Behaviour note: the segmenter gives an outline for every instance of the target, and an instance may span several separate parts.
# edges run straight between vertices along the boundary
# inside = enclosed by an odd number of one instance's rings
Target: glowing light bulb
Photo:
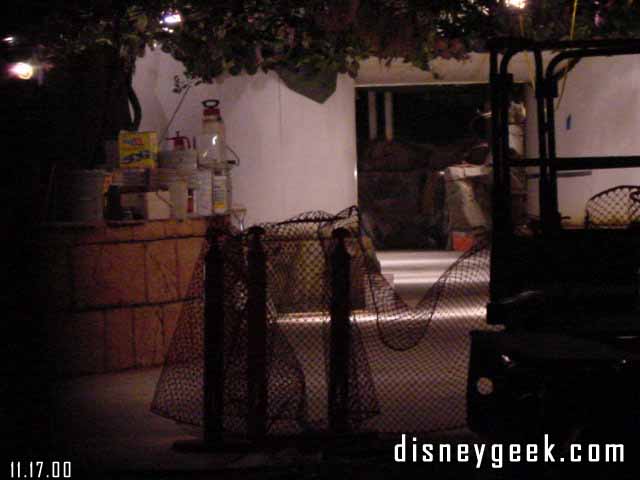
[[[8,36],[3,38],[3,42],[8,43],[6,44],[12,45],[14,44],[16,40],[14,36]]]
[[[174,25],[179,23],[182,21],[181,17],[179,13],[169,13],[165,15],[163,19],[163,23],[170,25]]]
[[[524,9],[526,6],[526,0],[506,0],[506,5],[510,7],[520,9]]]
[[[28,63],[20,62],[13,65],[10,69],[10,73],[15,76],[23,80],[28,80],[32,78],[34,74],[34,67]]]
[[[218,136],[216,135],[212,137],[212,145],[216,146],[215,145],[217,144],[217,140]]]

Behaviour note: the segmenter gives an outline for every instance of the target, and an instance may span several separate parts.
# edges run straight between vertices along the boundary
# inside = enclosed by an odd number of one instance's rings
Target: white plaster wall
[[[436,58],[431,62],[429,71],[422,70],[400,59],[396,59],[390,62],[382,61],[378,58],[371,57],[360,62],[360,68],[356,82],[358,86],[398,86],[440,84],[489,83],[489,53],[470,53],[467,58],[463,60]],[[524,53],[520,53],[511,58],[510,65],[510,70],[516,82],[527,82],[531,76],[531,60]],[[544,51],[543,58],[546,63],[550,55]]]
[[[621,57],[582,59],[569,75],[564,95],[555,116],[556,122],[557,156],[577,156],[640,155],[640,61],[640,55]],[[640,169],[617,169],[613,170],[593,170],[591,176],[559,179],[559,202],[561,214],[571,216],[572,222],[582,223],[584,218],[584,206],[589,197],[605,189],[622,184],[640,184]],[[535,158],[538,154],[535,101],[530,88],[527,98],[527,156]],[[537,192],[530,188],[529,203],[531,212],[538,213]],[[570,116],[571,127],[566,126]],[[537,181],[531,187],[537,188]]]
[[[218,98],[221,102],[221,112],[226,125],[227,142],[241,157],[241,166],[233,170],[234,204],[242,204],[247,207],[247,225],[258,222],[282,220],[296,214],[312,210],[322,210],[334,213],[357,202],[356,187],[355,90],[353,80],[346,76],[339,76],[336,92],[323,104],[319,104],[288,89],[273,72],[226,78],[211,85],[200,85],[191,89],[170,128],[169,136],[173,136],[178,129],[182,135],[192,137],[200,131],[202,110],[200,102],[207,98]],[[144,113],[140,130],[155,130],[162,134],[182,95],[172,93],[174,75],[182,76],[183,66],[161,51],[152,51],[138,61],[134,83]]]

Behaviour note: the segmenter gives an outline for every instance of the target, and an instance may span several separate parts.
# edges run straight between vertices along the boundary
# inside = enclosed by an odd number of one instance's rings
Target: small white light
[[[32,78],[34,74],[34,67],[27,63],[23,62],[19,62],[10,67],[10,73],[19,78],[23,80],[28,80]]]
[[[508,355],[502,354],[501,357],[501,359],[504,365],[508,366],[512,366],[513,364],[513,360]]]
[[[216,145],[218,136],[216,135],[212,137],[212,145],[216,146],[214,145]]]
[[[8,43],[6,44],[12,45],[15,43],[16,39],[14,36],[8,36],[3,38],[3,42]]]
[[[179,23],[182,21],[181,17],[179,13],[170,13],[165,15],[163,19],[163,23],[170,25],[174,25]]]
[[[506,5],[510,7],[520,9],[524,9],[526,6],[526,0],[506,0]]]

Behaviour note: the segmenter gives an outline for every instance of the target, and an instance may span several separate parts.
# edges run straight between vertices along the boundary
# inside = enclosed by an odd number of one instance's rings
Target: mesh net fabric
[[[586,205],[585,212],[585,226],[588,228],[625,228],[631,224],[640,222],[640,186],[636,185],[620,185],[600,192],[589,199]]]
[[[267,279],[267,389],[268,393],[267,424],[269,434],[292,434],[327,429],[331,284],[331,255],[336,245],[331,233],[341,226],[352,234],[345,242],[351,261],[350,305],[351,309],[348,381],[348,421],[352,430],[375,430],[381,432],[412,432],[448,429],[465,425],[466,409],[465,398],[470,330],[485,329],[485,306],[488,300],[489,249],[487,244],[480,244],[457,260],[426,293],[416,307],[408,306],[383,277],[369,240],[361,235],[358,210],[351,208],[336,215],[313,211],[282,222],[261,225],[265,231],[261,241],[266,255]],[[248,289],[247,261],[248,235],[236,232],[211,230],[199,256],[183,309],[152,401],[152,411],[182,423],[201,426],[203,422],[204,259],[214,237],[218,236],[224,262],[224,429],[241,435],[247,433],[247,303]]]

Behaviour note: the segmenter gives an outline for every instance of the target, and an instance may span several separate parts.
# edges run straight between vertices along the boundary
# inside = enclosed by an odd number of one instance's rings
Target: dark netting
[[[585,226],[588,228],[624,228],[628,226],[632,223],[640,221],[640,206],[638,194],[640,190],[640,186],[636,185],[621,185],[603,191],[591,197],[587,202],[585,209]]]
[[[485,329],[485,307],[488,301],[489,245],[482,244],[465,254],[449,268],[414,308],[408,306],[382,276],[370,240],[361,234],[358,210],[352,208],[335,215],[318,212],[307,213],[284,222],[263,225],[262,244],[266,255],[267,299],[267,384],[268,396],[267,425],[269,434],[298,433],[327,429],[331,287],[331,258],[338,241],[331,235],[338,227],[346,228],[352,235],[344,241],[351,258],[350,317],[347,418],[351,430],[374,430],[382,432],[411,432],[449,429],[465,425],[466,412],[465,395],[468,362],[470,330]],[[249,234],[211,231],[197,262],[189,293],[190,300],[185,304],[158,383],[151,411],[179,422],[201,426],[203,422],[203,364],[204,312],[203,285],[205,258],[213,235],[219,235],[224,265],[224,427],[226,431],[247,434],[247,386],[248,376],[247,355],[249,274],[247,270]]]

